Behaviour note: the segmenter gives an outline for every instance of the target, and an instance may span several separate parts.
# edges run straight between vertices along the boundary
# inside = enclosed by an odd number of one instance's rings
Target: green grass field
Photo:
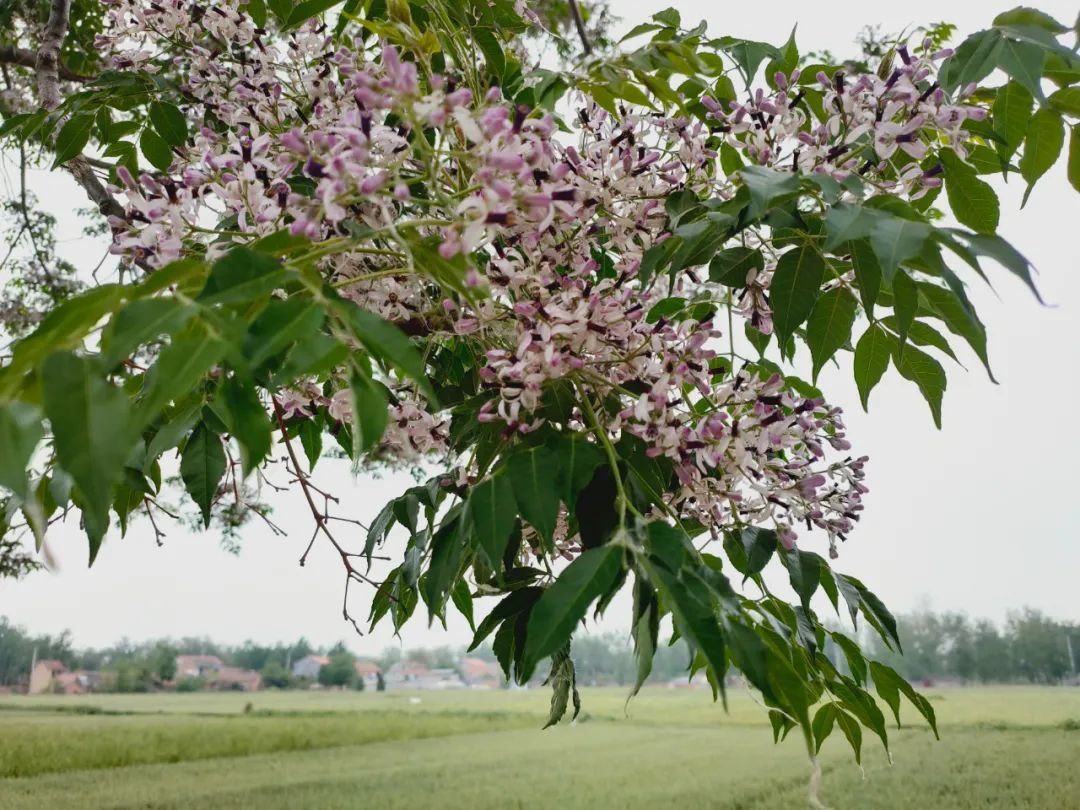
[[[548,697],[544,691],[419,693],[303,693],[116,695],[73,697],[0,697],[0,808],[291,808],[707,808],[759,810],[806,806],[807,760],[799,739],[774,746],[762,710],[744,695],[734,694],[728,715],[700,691],[648,689],[625,710],[623,690],[584,689],[584,713],[577,723],[541,731]],[[1013,688],[929,690],[941,723],[941,742],[918,724],[892,733],[893,765],[866,735],[863,770],[856,766],[842,737],[832,737],[821,754],[825,773],[821,797],[829,807],[877,810],[913,808],[1024,808],[1080,810],[1080,688]]]

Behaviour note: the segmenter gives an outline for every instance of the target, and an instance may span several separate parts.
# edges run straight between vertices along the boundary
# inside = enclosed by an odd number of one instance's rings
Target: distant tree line
[[[887,662],[912,682],[950,680],[966,683],[1056,683],[1076,679],[1080,669],[1080,623],[1057,621],[1034,609],[1026,608],[1009,614],[1003,625],[953,612],[936,613],[928,610],[897,616],[904,655],[886,649],[876,635],[866,634],[861,641],[868,656]],[[362,687],[352,666],[357,657],[341,642],[329,648],[317,648],[302,638],[294,643],[225,645],[206,638],[193,637],[133,643],[124,639],[111,647],[76,649],[70,632],[34,636],[0,616],[0,687],[26,684],[32,659],[56,659],[72,670],[95,670],[103,673],[107,690],[125,692],[150,691],[176,678],[176,655],[193,653],[218,656],[227,665],[259,671],[266,687],[287,688],[306,685],[292,676],[291,664],[310,654],[325,654],[331,662],[320,671],[318,680],[323,686]],[[632,685],[637,666],[626,633],[610,632],[577,637],[573,646],[577,677],[582,684]],[[404,649],[394,646],[371,658],[384,672],[398,662],[406,661],[432,668],[456,669],[466,651],[449,646]],[[685,679],[689,654],[682,640],[670,645],[661,644],[654,661],[651,679],[655,684]],[[490,644],[466,654],[494,662]],[[827,645],[824,652],[843,668],[843,656]],[[184,683],[177,688],[200,689],[199,683]]]
[[[891,665],[910,681],[950,679],[962,682],[1001,683],[1015,682],[1049,684],[1076,679],[1080,669],[1080,623],[1056,620],[1037,610],[1025,608],[1009,614],[1002,626],[985,619],[972,619],[962,613],[921,611],[897,617],[904,655],[887,651],[876,637],[865,636],[864,647],[869,655]]]

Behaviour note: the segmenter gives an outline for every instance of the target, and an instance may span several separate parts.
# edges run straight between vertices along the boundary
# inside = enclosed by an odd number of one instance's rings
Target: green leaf
[[[847,739],[854,753],[855,757],[856,763],[861,765],[862,730],[858,722],[850,715],[842,709],[837,709],[835,715],[836,722],[839,726]]]
[[[428,605],[431,616],[442,615],[445,600],[458,576],[467,543],[467,536],[459,509],[457,517],[445,521],[431,539],[431,554],[428,571],[422,583],[425,600]]]
[[[657,649],[659,625],[659,605],[655,591],[647,579],[639,572],[636,573],[633,600],[633,623],[631,629],[637,666],[635,682],[627,700],[637,695],[651,673],[653,659]]]
[[[103,356],[107,366],[112,366],[134,353],[140,346],[161,336],[179,331],[194,312],[194,308],[174,298],[150,298],[132,301],[112,317],[102,337]]]
[[[181,458],[180,473],[186,489],[195,503],[199,506],[205,529],[210,526],[211,508],[226,468],[226,459],[221,438],[207,427],[204,422],[200,422],[189,437],[186,444]]]
[[[451,598],[455,606],[461,614],[466,620],[470,629],[475,633],[476,628],[474,623],[473,606],[473,599],[467,582],[463,577],[456,582],[451,590]]]
[[[557,454],[547,447],[533,447],[516,452],[506,462],[507,470],[521,516],[534,528],[544,541],[549,551],[552,547],[560,500],[556,484],[560,475],[560,460]]]
[[[876,661],[871,661],[869,665],[871,677],[878,693],[893,712],[898,727],[900,727],[900,717],[899,713],[900,701],[899,697],[902,692],[928,722],[936,737],[938,736],[936,720],[936,714],[932,706],[926,698],[916,692],[894,669]]]
[[[171,146],[181,146],[186,142],[188,135],[188,129],[186,120],[182,112],[175,106],[166,102],[154,101],[150,104],[148,113],[150,121],[157,133]]]
[[[748,577],[761,573],[777,549],[778,537],[775,530],[757,527],[749,527],[738,530],[733,530],[725,534],[725,547],[732,562],[738,571]]]
[[[1058,90],[1051,94],[1048,100],[1049,104],[1052,108],[1060,113],[1074,117],[1080,117],[1080,87],[1067,87]]]
[[[163,172],[167,172],[173,161],[173,155],[169,144],[153,130],[148,128],[143,130],[139,140],[139,147],[146,159],[156,168]]]
[[[961,161],[952,150],[944,149],[939,153],[945,170],[944,175],[945,188],[950,207],[959,222],[981,233],[993,233],[999,225],[1000,209],[998,198],[991,186],[978,178],[974,169]]]
[[[354,461],[358,460],[360,455],[376,445],[382,439],[389,420],[389,402],[386,387],[354,369],[350,376],[350,388],[352,400],[353,454]]]
[[[992,110],[994,131],[1002,138],[1003,143],[997,142],[994,145],[1002,159],[1006,161],[1015,153],[1024,139],[1031,117],[1034,100],[1032,94],[1022,85],[1015,81],[1011,81],[997,90]]]
[[[856,346],[854,360],[854,374],[863,407],[868,410],[868,396],[886,371],[896,343],[895,339],[876,324],[872,324],[859,340]]]
[[[946,374],[938,361],[915,347],[907,347],[899,357],[893,357],[898,370],[902,376],[916,383],[929,406],[936,426],[941,429],[941,404],[946,385]]]
[[[836,715],[837,710],[835,704],[831,702],[827,702],[820,707],[815,714],[812,724],[812,731],[815,742],[815,752],[820,752],[822,745],[831,733]]]
[[[846,288],[838,287],[821,296],[815,305],[806,327],[806,341],[811,351],[813,362],[813,378],[815,382],[822,367],[834,355],[836,351],[849,342],[857,310],[857,302]]]
[[[26,500],[30,493],[31,487],[27,472],[34,450],[43,436],[42,415],[36,407],[25,403],[15,401],[0,405],[0,487],[6,488],[21,499]]]
[[[623,565],[624,550],[621,546],[612,544],[583,551],[542,594],[530,613],[521,670],[518,675],[519,682],[526,682],[540,660],[553,654],[569,640],[577,624],[584,618],[591,603],[605,594],[615,581]]]
[[[799,325],[805,321],[814,307],[824,275],[825,264],[816,247],[808,239],[780,257],[770,285],[770,301],[773,311],[773,322],[779,340],[782,346]]]
[[[282,29],[287,30],[299,27],[312,18],[322,14],[343,2],[343,0],[305,0],[293,6]]]
[[[57,136],[55,150],[54,168],[81,154],[89,140],[94,121],[93,115],[87,114],[76,114],[66,121]]]
[[[528,586],[512,592],[500,601],[480,624],[477,629],[467,651],[472,652],[499,624],[520,614],[529,612],[544,592],[544,588],[533,586]]]
[[[859,295],[868,317],[872,317],[874,305],[878,298],[882,277],[881,267],[870,243],[866,238],[849,243],[848,249],[851,255],[851,263],[858,282]]]
[[[988,359],[985,328],[979,320],[952,291],[932,284],[918,282],[916,285],[922,298],[935,316],[941,320],[952,333],[963,338],[981,360],[992,380],[993,378]]]
[[[559,476],[558,481],[560,496],[570,515],[574,514],[578,496],[591,482],[597,467],[606,462],[604,453],[598,446],[579,435],[574,435],[562,441],[555,448],[560,456]]]
[[[1020,174],[1029,184],[1024,198],[1025,202],[1037,180],[1045,174],[1055,163],[1062,149],[1064,142],[1064,123],[1059,113],[1043,106],[1033,115],[1029,124],[1022,154],[1019,163]]]
[[[931,232],[930,226],[923,222],[904,219],[894,216],[883,216],[876,222],[870,237],[873,250],[880,262],[885,282],[891,285],[893,276],[901,263],[919,254]]]
[[[500,471],[475,485],[469,494],[468,509],[479,545],[488,559],[490,566],[496,570],[501,566],[511,531],[513,530],[517,515],[517,509],[513,488],[507,474]]]
[[[106,380],[99,366],[91,360],[66,352],[58,352],[49,356],[43,365],[41,375],[45,413],[52,427],[54,447],[59,465],[72,477],[79,492],[84,524],[90,543],[90,562],[96,557],[102,539],[108,528],[113,485],[119,481],[124,464],[137,437],[131,426],[129,396]]]
[[[1037,9],[1026,7],[1017,7],[999,14],[993,19],[993,25],[997,27],[1007,27],[1012,26],[1041,28],[1054,34],[1066,33],[1069,29],[1049,15]]]
[[[321,457],[323,448],[322,427],[317,419],[306,419],[299,424],[298,433],[304,452],[309,464],[309,470],[313,470]],[[411,531],[415,531],[415,526],[411,526]]]
[[[198,296],[198,301],[206,306],[246,304],[253,300],[269,294],[283,285],[293,275],[272,257],[243,248],[235,248],[213,264],[205,285]]]
[[[1007,38],[1003,42],[997,56],[997,63],[999,67],[1031,93],[1036,98],[1042,100],[1044,96],[1040,83],[1042,78],[1045,55],[1044,48],[1030,42]]]
[[[998,57],[1002,47],[1003,38],[999,32],[991,29],[978,32],[970,36],[957,48],[955,52],[942,66],[939,76],[940,84],[947,93],[971,83],[977,83],[988,76],[997,65]]]
[[[159,353],[158,359],[147,375],[146,392],[137,404],[136,412],[137,420],[140,425],[150,424],[168,404],[193,390],[211,369],[219,363],[224,355],[226,346],[223,342],[200,331],[189,329],[177,337]]]
[[[1011,272],[1027,285],[1040,303],[1045,303],[1034,282],[1031,263],[1010,244],[1006,240],[995,234],[975,234],[959,233],[958,235],[967,242],[968,248],[976,255],[991,258]]]
[[[841,204],[830,207],[825,216],[826,238],[823,250],[832,251],[843,243],[862,239],[871,235],[876,224],[882,215],[880,211],[855,204]]]
[[[951,347],[944,336],[924,321],[915,320],[908,325],[906,337],[913,344],[919,346],[930,346],[938,349],[953,359],[957,359]],[[880,320],[881,324],[894,331],[899,332],[899,325],[895,316],[889,316]]]
[[[503,49],[496,36],[490,29],[482,28],[473,28],[473,36],[478,46],[483,54],[489,76],[497,82],[501,80],[506,67],[506,62]]]
[[[222,384],[220,391],[228,420],[227,424],[230,434],[239,442],[243,471],[245,476],[261,464],[271,450],[271,425],[269,417],[256,389],[252,386],[244,384],[232,376]]]
[[[733,287],[742,287],[746,285],[749,273],[753,270],[760,270],[764,267],[765,259],[760,249],[737,246],[718,252],[711,261],[709,267],[709,276],[711,281]]]
[[[1067,176],[1070,183],[1076,191],[1080,191],[1080,124],[1076,124],[1071,127],[1070,134],[1070,142],[1067,167]]]
[[[750,166],[739,170],[738,175],[749,190],[751,201],[747,216],[751,219],[756,219],[768,209],[775,200],[800,192],[800,184],[798,176],[789,172],[782,172],[758,166]]]
[[[901,269],[896,275],[893,281],[893,292],[895,319],[899,344],[897,351],[902,355],[910,326],[913,321],[918,305],[918,292],[910,276]]]
[[[323,307],[308,298],[292,297],[285,299],[272,299],[251,325],[244,339],[244,353],[253,368],[258,369],[298,340],[322,331],[325,315]]]
[[[807,552],[796,548],[782,555],[783,561],[789,572],[789,579],[792,587],[799,596],[801,604],[808,609],[810,600],[821,582],[821,568],[826,565],[820,556],[811,552]]]

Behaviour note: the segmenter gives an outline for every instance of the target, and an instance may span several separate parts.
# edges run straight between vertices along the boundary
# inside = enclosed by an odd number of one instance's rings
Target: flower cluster
[[[927,39],[913,55],[905,45],[896,50],[900,61],[885,78],[869,73],[849,77],[841,70],[830,76],[820,70],[809,86],[817,89],[825,118],[814,123],[808,111],[807,86],[800,86],[801,71],[775,74],[777,92],[770,94],[759,88],[747,103],[732,101],[727,111],[714,98],[703,98],[712,119],[729,144],[748,155],[756,164],[779,168],[784,166],[804,174],[822,173],[842,182],[853,174],[864,175],[871,172],[881,188],[916,199],[941,183],[939,166],[923,167],[920,162],[927,156],[931,144],[947,144],[963,158],[971,136],[964,128],[965,121],[986,119],[987,111],[984,107],[959,103],[974,91],[975,84],[962,89],[955,100],[950,100],[934,79],[939,62],[953,53],[948,49],[934,51],[932,40]]]
[[[116,223],[114,250],[157,267],[198,246],[211,255],[231,243],[200,236],[224,220],[234,242],[282,230],[340,247],[320,261],[327,279],[346,297],[428,340],[472,340],[480,357],[481,422],[497,423],[506,439],[541,428],[544,397],[556,380],[574,387],[577,397],[621,403],[621,411],[602,406],[596,425],[578,408],[569,428],[643,440],[651,456],[671,463],[677,484],[664,498],[671,511],[715,530],[734,523],[774,525],[789,545],[801,524],[843,539],[862,510],[864,458],[852,459],[838,409],[794,393],[781,378],[750,367],[735,371],[736,352],[717,353],[721,334],[713,320],[721,292],[689,268],[675,275],[644,279],[640,269],[648,251],[672,238],[664,201],[687,189],[702,199],[730,200],[739,184],[721,170],[718,151],[724,143],[757,165],[843,181],[857,174],[878,188],[916,198],[941,182],[924,159],[942,142],[964,156],[965,121],[982,119],[986,110],[948,98],[932,80],[942,52],[898,50],[900,63],[886,77],[819,74],[810,86],[800,85],[798,72],[776,75],[777,92],[758,91],[726,108],[706,97],[706,120],[621,109],[618,116],[581,97],[569,136],[556,117],[508,102],[497,87],[477,93],[452,72],[432,75],[388,46],[342,48],[313,24],[273,42],[255,28],[236,0],[204,8],[179,0],[111,0],[110,31],[101,41],[117,65],[152,70],[183,47],[188,73],[182,90],[195,101],[193,118],[225,125],[200,127],[164,176],[118,174],[130,216]],[[375,453],[407,461],[447,450],[449,426],[406,384],[388,379],[393,392],[389,428]],[[742,236],[769,256],[725,304],[765,335],[772,331],[768,288],[777,257],[766,225],[753,225]],[[287,416],[310,416],[318,406],[343,423],[352,417],[347,387],[327,395],[314,384],[286,392]],[[460,271],[453,297],[413,256],[420,246],[435,243],[439,260]],[[656,303],[686,301],[683,310],[654,313]],[[826,116],[813,115],[805,95],[813,89]]]

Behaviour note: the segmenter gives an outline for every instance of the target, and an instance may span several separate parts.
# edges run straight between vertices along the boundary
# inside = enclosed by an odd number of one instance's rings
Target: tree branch
[[[19,48],[13,45],[4,46],[0,45],[0,63],[11,64],[29,68],[36,69],[37,65],[38,54],[31,49]],[[92,81],[94,77],[77,73],[67,68],[62,64],[58,64],[58,77],[63,80],[84,83]]]
[[[71,0],[51,0],[50,14],[43,33],[40,47],[36,57],[35,66],[37,78],[39,100],[44,109],[52,110],[60,104],[59,79],[60,52],[68,29]]]
[[[588,38],[584,23],[577,0],[568,0],[571,16],[583,46],[584,54],[587,56],[591,54],[592,50],[591,44]]]

